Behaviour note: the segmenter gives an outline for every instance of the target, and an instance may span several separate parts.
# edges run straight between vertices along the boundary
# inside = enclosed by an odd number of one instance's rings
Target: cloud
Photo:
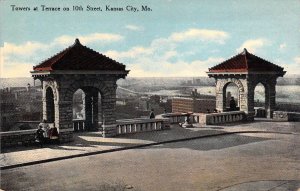
[[[265,46],[270,44],[268,40],[266,39],[261,38],[257,39],[251,39],[244,42],[237,50],[237,52],[242,52],[245,47],[249,52],[254,53],[261,48]]]
[[[124,39],[124,37],[118,34],[102,33],[91,33],[93,34],[84,35],[72,36],[68,35],[64,35],[57,38],[55,38],[53,43],[54,45],[58,44],[63,45],[69,45],[73,43],[75,42],[73,41],[77,38],[79,39],[81,43],[86,44],[99,42],[103,43],[114,42],[119,41]]]
[[[144,55],[149,55],[153,53],[153,49],[151,48],[146,48],[141,46],[137,46],[132,48],[127,51],[121,51],[121,52],[113,50],[108,51],[104,54],[114,59],[131,58],[133,58]]]
[[[185,41],[188,40],[194,40],[209,41],[216,42],[222,44],[226,41],[225,40],[229,38],[229,34],[227,32],[215,30],[202,29],[198,29],[193,28],[186,30],[186,31],[174,33],[169,37],[172,41],[179,42]]]
[[[61,49],[61,46],[69,46],[73,44],[76,38],[79,38],[83,44],[96,43],[94,42],[108,43],[120,41],[124,39],[124,37],[118,34],[102,33],[91,33],[93,34],[75,36],[65,35],[55,38],[51,43],[45,43],[29,41],[19,44],[4,42],[4,46],[0,48],[0,77],[26,77],[30,76],[29,70],[31,71],[33,65],[54,54],[57,50]],[[50,52],[52,55],[49,55]]]
[[[298,56],[294,58],[292,63],[288,63],[280,62],[279,60],[279,65],[282,67],[284,67],[284,70],[287,71],[287,74],[299,74],[300,62],[300,56]]]
[[[296,57],[294,59],[295,63],[300,65],[300,56]]]
[[[129,76],[193,76],[206,75],[205,72],[210,67],[224,60],[223,58],[217,58],[213,57],[205,59],[199,59],[195,58],[197,54],[197,50],[188,48],[191,47],[185,43],[193,44],[196,40],[211,42],[221,44],[230,36],[225,32],[216,30],[198,29],[188,29],[182,32],[172,33],[165,38],[159,38],[153,39],[151,43],[147,46],[134,46],[125,51],[109,50],[104,54],[110,57],[121,62],[126,63],[127,68],[131,70]],[[74,43],[75,38],[79,38],[83,45],[96,42],[107,43],[117,42],[124,39],[123,35],[106,33],[91,33],[93,34],[75,36],[71,35],[66,35],[60,36],[54,39],[49,43],[33,42],[27,42],[20,44],[5,43],[5,46],[1,50],[1,78],[5,73],[5,77],[17,77],[30,76],[29,72],[36,63],[52,55],[56,52],[61,49],[61,46],[67,46]],[[194,58],[191,59],[191,54]]]
[[[0,48],[1,54],[1,55],[5,56],[13,54],[16,55],[29,55],[37,51],[38,50],[42,49],[46,49],[47,47],[47,45],[37,42],[33,42],[29,41],[22,44],[16,45],[16,44],[4,42],[4,46]]]
[[[22,62],[10,62],[9,64],[1,65],[1,69],[0,76],[2,78],[6,78],[23,77],[30,77],[30,75],[29,71],[31,71],[33,66],[33,64],[32,63]]]
[[[136,25],[126,25],[125,28],[133,31],[140,31],[144,30],[144,28]]]
[[[190,62],[186,61],[180,61],[180,60],[173,63],[174,62],[163,61],[156,63],[148,63],[149,61],[152,62],[151,60],[144,60],[147,61],[143,64],[146,64],[151,67],[144,68],[143,65],[141,65],[137,63],[130,65],[129,69],[131,70],[129,74],[129,76],[134,77],[183,77],[202,76],[206,76],[206,72],[208,68],[221,62],[224,61],[224,58],[215,58],[211,57],[205,60],[195,60]]]
[[[192,76],[201,76],[205,75],[208,68],[223,61],[225,58],[212,57],[202,60],[195,58],[197,54],[197,50],[188,48],[197,40],[217,43],[219,44],[224,43],[229,36],[226,32],[214,30],[200,29],[189,29],[179,33],[173,33],[165,38],[161,38],[153,39],[149,46],[136,46],[124,51],[111,50],[106,52],[106,55],[123,63],[127,63],[127,67],[130,71],[129,76],[134,77],[151,77]],[[195,57],[191,62],[191,55]],[[188,41],[190,45],[185,45]]]
[[[287,43],[282,43],[281,45],[280,43],[279,49],[281,50],[285,49],[287,45],[285,44]]]

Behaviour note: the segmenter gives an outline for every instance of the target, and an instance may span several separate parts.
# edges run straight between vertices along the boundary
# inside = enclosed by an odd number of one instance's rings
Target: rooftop
[[[85,46],[80,43],[79,39],[76,39],[74,44],[60,52],[48,59],[33,67],[33,71],[42,71],[65,70],[107,70],[120,71],[120,70],[124,71],[126,66],[112,59]]]
[[[209,68],[209,72],[211,73],[230,72],[276,72],[284,74],[285,73],[284,68],[274,64],[255,55],[248,52],[246,48],[245,48],[243,52],[211,68]]]

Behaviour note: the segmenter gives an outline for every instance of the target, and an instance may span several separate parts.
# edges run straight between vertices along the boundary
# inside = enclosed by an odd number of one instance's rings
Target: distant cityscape
[[[128,78],[124,80],[119,80],[117,92],[116,115],[117,119],[142,118],[147,118],[152,108],[156,114],[176,112],[189,112],[200,113],[213,112],[215,108],[215,96],[213,91],[215,80],[205,77],[198,78]],[[1,131],[23,130],[35,128],[30,122],[40,121],[42,118],[42,92],[40,80],[35,81],[31,78],[1,78],[0,89],[0,93],[1,127]],[[82,119],[84,115],[83,108],[84,93],[78,89],[74,94],[73,99],[73,120]],[[276,106],[283,110],[289,109],[289,111],[300,111],[300,104],[295,102],[295,100],[290,100],[279,94],[279,98],[286,99],[286,102],[278,102]],[[296,86],[300,85],[300,76],[291,76],[293,77],[281,78],[278,81],[278,85],[288,86]],[[237,98],[234,87],[228,90],[227,101],[232,96]],[[257,99],[255,107],[264,107],[264,100]],[[208,88],[208,91],[198,91],[200,87]],[[99,111],[101,111],[101,101],[99,101]],[[99,112],[99,121],[101,121],[101,112]]]

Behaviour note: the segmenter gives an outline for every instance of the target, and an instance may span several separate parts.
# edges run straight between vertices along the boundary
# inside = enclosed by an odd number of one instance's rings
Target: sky
[[[76,38],[84,45],[126,65],[126,69],[130,70],[129,77],[190,77],[205,76],[209,68],[241,52],[245,47],[250,52],[273,63],[284,67],[288,74],[300,74],[300,0],[253,0],[249,1],[241,0],[191,0],[187,1],[179,0],[103,0],[99,1],[59,0],[46,1],[40,0],[0,0],[0,78],[15,77],[30,77],[31,68],[36,65],[73,44]],[[61,11],[42,11],[42,5],[49,7],[60,7]],[[123,11],[107,11],[105,6],[123,8]],[[100,7],[103,11],[88,11],[87,6],[96,8]],[[138,8],[138,12],[128,11],[126,6]],[[82,6],[83,11],[73,11],[73,6]],[[150,11],[142,11],[142,6],[147,6]],[[26,7],[30,8],[30,11],[18,10]],[[69,8],[69,11],[63,11],[63,8]],[[38,10],[34,11],[35,6]]]

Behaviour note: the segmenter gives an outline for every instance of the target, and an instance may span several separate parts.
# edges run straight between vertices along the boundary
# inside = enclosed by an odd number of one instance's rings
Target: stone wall
[[[1,144],[1,148],[13,147],[18,146],[25,146],[37,144],[35,142],[35,137],[36,129],[31,129],[33,130],[12,131],[6,132],[0,132]],[[73,131],[67,130],[68,131],[61,130],[63,131],[59,132],[59,141],[60,143],[64,143],[73,141]]]
[[[273,116],[273,120],[276,121],[300,121],[300,113],[296,112],[292,112],[280,111],[274,111]]]
[[[24,145],[23,146],[31,145],[35,143],[35,134],[36,130],[25,130],[21,131],[0,132],[1,140],[1,148]]]
[[[244,111],[247,115],[247,120],[252,121],[255,115],[254,104],[254,100],[255,88],[260,82],[265,88],[265,105],[267,116],[268,118],[272,118],[274,109],[275,109],[276,103],[275,96],[276,98],[276,80],[278,76],[277,74],[269,73],[263,73],[261,74],[255,73],[251,74],[227,74],[229,75],[217,74],[212,75],[209,77],[214,77],[216,80],[216,107],[218,111],[222,112],[226,111],[226,91],[227,85],[231,83],[235,84],[238,88],[239,92],[238,102],[240,109],[240,111]]]

